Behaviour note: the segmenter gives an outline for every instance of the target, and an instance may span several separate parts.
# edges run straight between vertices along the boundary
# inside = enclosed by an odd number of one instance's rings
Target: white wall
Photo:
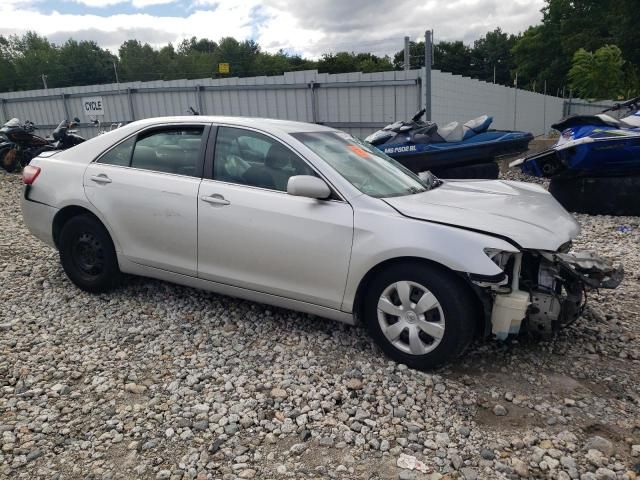
[[[499,85],[434,70],[432,74],[432,119],[440,124],[456,121],[463,121],[485,114],[494,117],[492,128],[522,130],[531,132],[536,136],[548,132],[551,124],[560,120],[563,115],[563,99]]]

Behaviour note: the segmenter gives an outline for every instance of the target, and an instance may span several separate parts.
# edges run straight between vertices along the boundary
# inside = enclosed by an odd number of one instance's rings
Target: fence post
[[[63,104],[63,109],[65,120],[69,121],[70,119],[67,101],[68,94],[62,93],[61,96]]]
[[[517,118],[517,102],[518,82],[518,75],[516,71],[516,73],[514,83],[514,112],[513,125],[513,129],[516,130]]]
[[[129,87],[128,89],[127,87],[127,93],[128,105],[129,109],[130,121],[135,121],[135,113],[133,101],[133,94],[135,90]]]
[[[546,80],[544,81],[543,100],[543,134],[546,138],[547,129],[546,131],[546,105],[547,85]]]
[[[6,108],[6,99],[2,98],[0,100],[0,111],[2,114],[2,122],[3,124],[7,122],[8,120],[8,116]]]
[[[316,90],[318,85],[315,81],[311,80],[308,84],[311,94],[311,99],[312,119],[312,123],[318,123],[318,116],[317,99]]]
[[[410,37],[405,35],[404,40],[404,70],[410,70],[411,66],[410,65]]]
[[[196,88],[196,98],[198,109],[198,111],[200,115],[204,115],[205,113],[203,110],[203,104],[202,97],[203,87],[200,85],[196,85],[195,90]]]
[[[432,98],[431,85],[432,63],[432,31],[428,29],[425,33],[425,83],[424,81],[425,98],[426,120],[431,122],[432,118]]]

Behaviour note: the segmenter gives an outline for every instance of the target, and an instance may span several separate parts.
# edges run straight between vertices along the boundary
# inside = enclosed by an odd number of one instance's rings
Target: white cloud
[[[84,5],[95,8],[101,8],[110,6],[123,3],[128,3],[130,0],[73,0],[79,4]]]
[[[76,3],[90,7],[99,8],[111,6],[119,4],[130,3],[136,8],[140,9],[156,5],[161,5],[174,3],[178,0],[72,0]]]
[[[540,21],[544,0],[450,0],[446,3],[435,0],[318,0],[305,2],[297,0],[194,0],[187,16],[183,17],[154,16],[141,12],[112,15],[44,13],[38,12],[38,3],[18,4],[10,2],[0,2],[0,33],[22,33],[29,29],[57,40],[73,36],[85,39],[92,36],[103,46],[114,51],[126,39],[137,38],[157,46],[195,36],[217,39],[226,35],[241,39],[255,38],[266,51],[276,51],[281,48],[316,58],[323,53],[343,50],[354,51],[369,51],[379,54],[390,54],[401,49],[404,35],[409,35],[414,39],[421,39],[426,28],[434,28],[436,40],[462,40],[469,43],[486,32],[500,26],[504,31],[516,33]],[[74,0],[88,6],[113,5],[127,1],[140,10],[146,6],[173,2],[176,0]]]
[[[162,5],[174,3],[177,1],[175,0],[132,0],[132,4],[135,8],[139,8],[141,9],[150,6],[158,5]]]

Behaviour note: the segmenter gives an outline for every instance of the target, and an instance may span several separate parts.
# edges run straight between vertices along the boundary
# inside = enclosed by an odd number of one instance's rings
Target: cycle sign
[[[86,97],[82,98],[82,107],[85,115],[92,117],[100,116],[104,116],[104,107],[102,97],[98,96],[99,97]]]

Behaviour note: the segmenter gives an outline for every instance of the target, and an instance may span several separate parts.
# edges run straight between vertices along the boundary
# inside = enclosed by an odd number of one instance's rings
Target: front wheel
[[[364,320],[371,336],[384,352],[393,360],[418,369],[430,369],[452,360],[462,354],[471,342],[475,333],[475,309],[470,292],[462,280],[443,268],[430,265],[398,264],[384,271],[373,279],[364,300]]]
[[[121,274],[119,270],[115,248],[107,230],[96,218],[90,215],[79,215],[68,220],[64,225],[60,233],[59,246],[60,258],[62,266],[70,280],[81,289],[93,293],[106,292],[116,287],[119,283]]]

